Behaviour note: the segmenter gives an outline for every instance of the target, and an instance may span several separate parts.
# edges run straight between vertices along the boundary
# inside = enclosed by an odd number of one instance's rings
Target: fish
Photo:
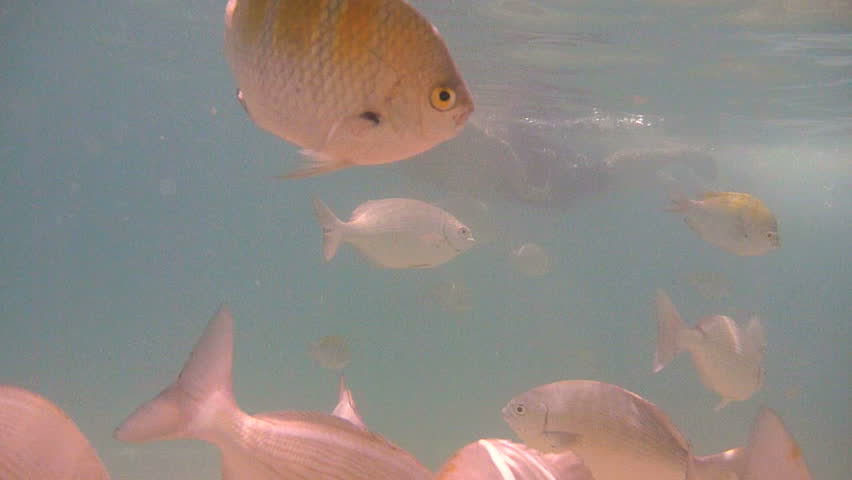
[[[537,277],[544,276],[550,273],[551,269],[551,260],[547,253],[540,245],[533,243],[525,243],[512,251],[511,260],[516,269],[523,274],[530,277]]]
[[[34,392],[12,385],[0,385],[0,477],[4,480],[109,480],[110,476],[94,448],[72,419],[61,409],[48,399]]]
[[[698,236],[708,243],[731,253],[742,256],[757,256],[766,254],[780,247],[781,243],[777,219],[767,206],[759,199],[746,193],[730,192],[706,192],[698,200],[679,195],[672,196],[671,205],[666,209],[672,212],[683,214],[685,222]]]
[[[323,252],[325,261],[329,262],[335,255],[341,243],[346,242],[351,243],[369,264],[378,268],[400,269],[417,268],[431,268],[445,263],[473,246],[476,242],[469,228],[449,213],[435,206],[418,200],[402,198],[391,198],[367,201],[356,208],[348,222],[343,222],[318,198],[313,198],[314,210],[323,231]]]
[[[335,371],[339,371],[345,368],[351,362],[351,356],[345,338],[334,335],[330,335],[310,344],[310,354],[313,360],[324,368]]]
[[[481,439],[458,450],[443,466],[436,476],[436,480],[594,480],[589,470],[575,454],[569,451],[556,454],[544,454],[526,446],[503,439]]]
[[[661,371],[679,352],[685,350],[690,352],[695,367],[704,386],[722,397],[714,410],[720,410],[733,401],[745,401],[761,388],[765,374],[763,364],[766,342],[760,317],[755,315],[751,317],[745,327],[741,327],[730,317],[719,315],[708,316],[700,319],[695,327],[689,327],[681,318],[676,308],[665,291],[659,289],[656,294],[657,346],[654,358],[653,373]]]
[[[395,162],[414,156],[456,136],[463,128],[474,107],[472,96],[441,35],[427,19],[404,0],[229,0],[226,7],[224,51],[237,87],[237,98],[251,119],[258,127],[300,147],[309,160],[309,165],[282,176],[288,178],[313,176],[356,165],[377,165]]]
[[[526,445],[545,453],[556,453],[569,450],[581,458],[596,480],[623,480],[642,479],[669,480],[724,480],[732,469],[731,462],[726,455],[720,454],[704,457],[694,457],[691,445],[660,408],[637,394],[616,385],[590,380],[564,380],[533,388],[511,399],[501,411],[503,418]]]
[[[742,470],[739,477],[743,480],[811,480],[812,476],[800,447],[777,413],[769,407],[763,406],[760,410],[752,428],[748,445],[742,455]]]
[[[234,397],[232,375],[234,320],[228,306],[222,305],[210,320],[176,380],[152,400],[142,405],[115,430],[114,436],[117,440],[131,443],[183,438],[196,439],[213,444],[221,452],[223,480],[275,480],[295,478],[367,480],[371,479],[428,480],[433,475],[412,455],[378,435],[358,427],[348,419],[322,412],[310,411],[285,411],[251,415],[240,409]]]

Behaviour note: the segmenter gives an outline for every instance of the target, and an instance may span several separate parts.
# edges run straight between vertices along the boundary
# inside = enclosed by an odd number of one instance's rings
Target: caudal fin
[[[677,213],[683,213],[687,211],[690,207],[691,200],[687,196],[679,192],[669,193],[669,204],[665,208],[666,211]]]
[[[680,351],[678,344],[678,336],[681,330],[688,328],[681,318],[676,308],[665,291],[658,290],[656,296],[657,340],[657,347],[654,358],[654,373],[661,371]]]
[[[314,197],[313,202],[315,213],[323,231],[323,251],[324,259],[327,263],[334,257],[342,241],[342,230],[343,222],[331,211],[327,205],[318,198]]]
[[[209,440],[222,420],[238,411],[232,392],[233,322],[232,314],[224,304],[211,319],[204,333],[198,341],[175,382],[170,385],[152,400],[142,405],[115,430],[114,438],[126,442],[141,442],[160,439],[191,438]]]

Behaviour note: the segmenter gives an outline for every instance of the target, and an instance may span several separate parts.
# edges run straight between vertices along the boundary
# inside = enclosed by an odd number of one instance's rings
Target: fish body
[[[569,449],[579,456],[590,470],[596,480],[624,480],[640,478],[652,478],[656,480],[684,480],[687,476],[691,461],[690,446],[665,414],[658,407],[637,395],[615,385],[589,380],[566,380],[536,387],[512,399],[502,410],[503,418],[526,445],[544,452],[559,452]]]
[[[802,451],[794,438],[775,411],[766,407],[762,407],[753,426],[748,446],[743,453],[740,476],[741,480],[811,480],[812,477]]]
[[[731,192],[707,192],[698,199],[690,199],[683,197],[674,197],[669,211],[682,213],[688,226],[708,243],[735,254],[745,256],[763,255],[781,246],[777,221],[774,215],[760,199],[745,193]]]
[[[722,397],[716,409],[721,409],[730,402],[746,400],[762,387],[764,375],[763,361],[766,343],[760,318],[754,315],[743,328],[728,316],[715,315],[702,318],[694,328],[685,324],[667,294],[660,289],[656,298],[658,341],[654,364],[654,372],[658,372],[681,351],[686,350],[691,354],[694,365],[704,386]]]
[[[238,98],[251,118],[259,127],[303,148],[314,162],[307,168],[295,172],[287,177],[314,175],[354,165],[375,165],[393,162],[413,156],[455,136],[463,127],[474,107],[471,96],[444,42],[433,25],[404,0],[228,0],[225,17],[225,52],[238,88]]]
[[[593,480],[591,472],[575,454],[569,451],[556,454],[544,454],[526,446],[502,439],[481,439],[466,446],[456,452],[444,465],[437,475],[435,480]]]
[[[199,439],[215,445],[222,453],[222,480],[342,479],[361,480],[377,479],[409,480],[430,479],[432,474],[411,455],[376,434],[366,431],[345,418],[320,412],[288,411],[249,415],[238,407],[232,393],[233,319],[229,310],[223,306],[212,319],[189,357],[176,381],[151,401],[138,408],[115,432],[115,437],[120,441],[139,442],[160,439],[187,438]]]
[[[377,267],[398,269],[411,268],[431,268],[445,263],[474,245],[475,241],[470,229],[449,213],[432,205],[418,200],[401,198],[391,198],[365,202],[354,210],[348,222],[342,222],[320,199],[314,199],[314,209],[324,233],[324,257],[327,262],[331,260],[342,242],[351,243],[370,264]]]
[[[0,385],[0,477],[4,480],[109,480],[109,476],[97,453],[69,416],[49,400],[35,393],[10,385]]]

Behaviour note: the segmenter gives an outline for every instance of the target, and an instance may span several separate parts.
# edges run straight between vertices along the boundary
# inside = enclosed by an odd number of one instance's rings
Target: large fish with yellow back
[[[225,16],[225,52],[237,85],[237,97],[253,121],[260,127],[300,147],[310,161],[306,166],[282,176],[288,178],[313,176],[352,166],[385,164],[409,158],[453,137],[462,129],[474,108],[471,95],[437,29],[405,0],[228,0]]]

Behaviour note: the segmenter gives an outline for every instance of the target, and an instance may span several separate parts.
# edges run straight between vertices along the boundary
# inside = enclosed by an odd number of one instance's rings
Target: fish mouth
[[[454,120],[457,128],[462,128],[474,110],[474,107],[471,105],[463,108],[454,116]]]

